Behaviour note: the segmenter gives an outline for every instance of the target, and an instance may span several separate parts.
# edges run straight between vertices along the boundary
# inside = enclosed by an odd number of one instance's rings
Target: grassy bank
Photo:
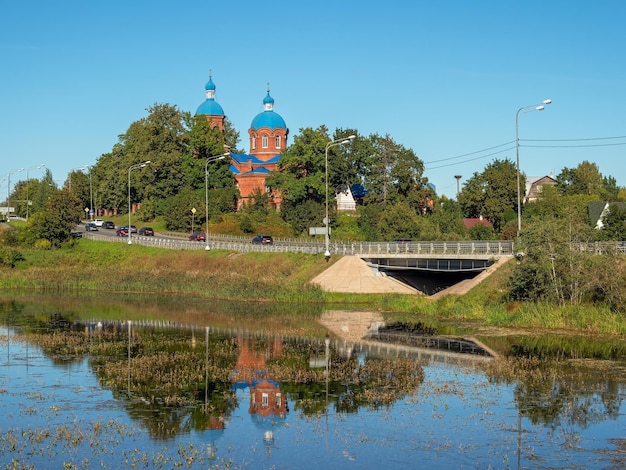
[[[327,293],[308,282],[329,266],[320,256],[295,253],[237,253],[220,250],[175,251],[115,243],[100,243],[82,239],[72,246],[57,250],[21,250],[25,258],[13,268],[0,268],[0,288],[4,290],[37,290],[53,292],[86,292],[185,294],[211,299],[300,304],[314,303],[399,313],[408,320],[416,316],[476,321],[488,326],[580,331],[595,334],[626,334],[626,318],[601,307],[593,306],[556,307],[552,305],[532,303],[511,303],[506,300],[505,287],[514,263],[504,266],[464,296],[447,296],[434,301],[419,295]]]

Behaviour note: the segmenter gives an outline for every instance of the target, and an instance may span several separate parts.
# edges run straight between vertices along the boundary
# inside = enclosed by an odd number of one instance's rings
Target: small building
[[[590,202],[588,205],[588,213],[590,224],[596,229],[600,230],[604,228],[604,224],[603,219],[608,215],[610,208],[614,206],[618,208],[623,211],[626,211],[626,203],[620,202]]]
[[[541,177],[528,177],[526,182],[526,186],[524,198],[524,203],[530,203],[535,202],[539,199],[543,186],[554,186],[558,185],[558,181],[551,176],[543,176]]]
[[[351,188],[344,184],[337,187],[335,192],[336,210],[339,212],[356,211],[356,202],[352,194]]]
[[[463,224],[466,230],[470,230],[474,227],[478,225],[481,225],[491,229],[493,229],[493,225],[490,221],[486,219],[481,215],[480,217],[476,218],[463,218]]]

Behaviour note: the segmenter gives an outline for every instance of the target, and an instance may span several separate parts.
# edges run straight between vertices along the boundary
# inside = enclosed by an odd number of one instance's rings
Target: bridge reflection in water
[[[412,358],[430,363],[439,363],[459,365],[470,365],[491,360],[497,355],[478,341],[472,338],[447,337],[428,334],[424,335],[408,332],[388,331],[383,324],[373,325],[366,337],[360,340],[350,340],[339,338],[327,338],[295,336],[247,330],[240,328],[204,326],[159,320],[135,320],[131,322],[106,320],[102,321],[92,319],[88,321],[87,329],[91,331],[104,328],[120,330],[135,328],[143,328],[177,330],[195,332],[205,331],[209,334],[213,334],[242,339],[251,339],[274,340],[278,337],[283,341],[304,345],[311,345],[323,350],[326,346],[326,341],[330,340],[328,344],[333,353],[347,359],[356,355],[375,358]]]

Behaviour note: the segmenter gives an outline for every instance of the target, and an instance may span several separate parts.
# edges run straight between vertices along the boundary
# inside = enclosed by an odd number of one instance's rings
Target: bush
[[[19,251],[15,249],[11,248],[0,248],[0,264],[13,268],[15,267],[15,263],[19,261],[24,260],[23,254]]]

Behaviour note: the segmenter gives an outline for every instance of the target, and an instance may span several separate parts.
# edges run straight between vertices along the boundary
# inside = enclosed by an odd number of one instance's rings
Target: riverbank
[[[137,293],[193,296],[202,299],[231,300],[286,305],[321,305],[330,309],[373,310],[409,321],[422,317],[471,321],[498,328],[533,328],[537,330],[563,330],[597,334],[626,335],[626,321],[623,315],[612,312],[602,306],[586,305],[561,307],[531,302],[509,302],[506,295],[508,281],[515,261],[507,263],[463,295],[449,295],[432,300],[414,293],[395,293],[381,292],[364,294],[325,291],[315,280],[342,258],[334,256],[328,264],[320,256],[295,253],[237,253],[223,250],[199,251],[175,251],[114,243],[100,243],[80,239],[76,244],[56,250],[20,249],[23,259],[16,262],[14,268],[0,268],[0,295],[13,291],[90,292],[112,295],[119,293]]]

